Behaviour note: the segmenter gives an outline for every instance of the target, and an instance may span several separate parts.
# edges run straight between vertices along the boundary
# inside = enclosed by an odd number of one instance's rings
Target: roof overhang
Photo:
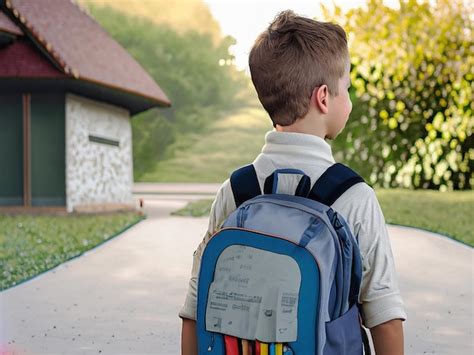
[[[131,115],[133,115],[157,106],[164,106],[164,104],[155,100],[136,95],[112,88],[102,86],[89,82],[78,79],[70,78],[46,79],[48,78],[18,78],[0,78],[0,93],[10,93],[14,92],[23,93],[44,93],[45,91],[71,93],[79,95],[95,100],[97,100],[128,109]]]

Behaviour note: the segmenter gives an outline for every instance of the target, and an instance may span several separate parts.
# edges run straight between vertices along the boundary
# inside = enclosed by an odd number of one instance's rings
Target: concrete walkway
[[[135,183],[133,188],[133,192],[135,195],[140,194],[181,195],[185,194],[192,195],[200,194],[215,195],[217,191],[221,184],[209,183],[191,183],[193,184],[185,183]]]
[[[121,235],[97,248],[34,279],[0,293],[0,354],[179,354],[180,322],[177,313],[184,299],[194,250],[207,226],[207,218],[172,217],[168,213],[183,206],[191,199],[205,196],[189,195],[141,195],[145,200],[145,209],[149,217]],[[402,291],[409,319],[405,324],[406,354],[473,354],[473,249],[434,234],[403,227],[389,226]]]

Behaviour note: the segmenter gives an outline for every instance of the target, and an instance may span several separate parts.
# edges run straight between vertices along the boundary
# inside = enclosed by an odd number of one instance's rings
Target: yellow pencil
[[[275,350],[275,355],[283,355],[283,344],[281,343],[276,343]]]
[[[268,344],[266,343],[260,343],[260,355],[268,355]]]

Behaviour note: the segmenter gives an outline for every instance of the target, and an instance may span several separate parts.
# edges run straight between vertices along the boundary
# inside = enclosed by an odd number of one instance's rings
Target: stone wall
[[[90,209],[96,207],[100,209],[108,205],[123,206],[128,205],[133,206],[132,187],[133,181],[132,134],[129,112],[125,109],[71,94],[66,94],[66,199],[67,211],[71,212],[86,208]]]

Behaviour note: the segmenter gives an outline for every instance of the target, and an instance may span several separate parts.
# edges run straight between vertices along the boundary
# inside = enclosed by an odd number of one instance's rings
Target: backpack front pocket
[[[326,341],[323,353],[326,355],[362,355],[362,339],[359,318],[359,313],[357,304],[354,304],[347,312],[340,317],[326,323]]]

